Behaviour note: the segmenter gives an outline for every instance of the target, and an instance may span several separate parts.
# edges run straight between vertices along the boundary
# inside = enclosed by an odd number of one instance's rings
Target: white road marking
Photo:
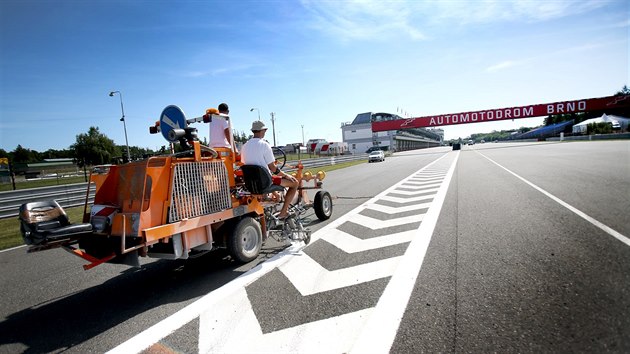
[[[441,186],[441,180],[439,183],[435,183],[415,182],[411,182],[409,181],[401,185],[402,186],[404,187],[409,186],[420,187],[424,187],[423,189],[435,188],[439,188],[440,184]]]
[[[421,181],[425,182],[436,181],[444,180],[443,179],[445,176],[445,174],[438,174],[440,175],[432,176],[424,176],[426,175],[419,176],[415,176],[409,179],[408,181]]]
[[[624,235],[599,221],[562,200],[517,174],[496,162],[478,151],[475,152],[514,176],[558,203],[582,218],[620,241],[630,247],[630,238]]]
[[[367,209],[378,211],[384,213],[390,214],[394,214],[423,209],[431,207],[431,202],[428,203],[424,203],[412,205],[404,207],[392,207],[380,204],[375,204],[377,203],[367,205],[366,208]]]
[[[117,353],[122,354],[137,353],[145,349],[196,318],[203,312],[212,307],[217,303],[226,299],[232,299],[232,294],[239,290],[243,290],[249,284],[291,259],[290,254],[298,252],[305,246],[302,244],[296,244],[289,247],[269,260],[260,264],[222,287],[211,292],[177,312],[109,351],[106,353]]]
[[[423,201],[434,198],[434,195],[422,196],[406,198],[387,196],[386,194],[379,199],[398,203],[409,203],[414,202]],[[399,191],[390,191],[390,193],[392,192],[398,194],[405,194]],[[437,192],[438,190],[439,189],[435,189],[430,191],[425,191],[428,192]]]
[[[398,265],[402,257],[394,257],[350,267],[332,271],[326,269],[305,254],[298,257],[293,257],[290,261],[285,263],[279,267],[280,271],[285,274],[302,296],[306,296],[322,292],[341,288],[392,276]]]
[[[405,190],[401,190],[397,188],[391,191],[390,193],[399,194],[399,195],[416,196],[423,195],[417,198],[405,198],[390,196],[383,196],[380,200],[387,200],[402,203],[406,203],[412,201],[420,201],[429,199],[433,198],[433,195],[427,196],[421,194],[425,194],[430,193],[435,194],[440,188],[435,188],[420,190],[409,191]]]
[[[158,323],[147,329],[108,352],[124,354],[140,352],[198,317],[200,322],[199,352],[216,352],[218,347],[220,352],[322,352],[346,352],[355,340],[362,327],[356,324],[364,322],[375,309],[368,309],[302,325],[263,335],[246,296],[245,287],[274,269],[293,259],[292,254],[302,258],[304,244],[295,244],[265,262],[260,264],[234,280],[208,294]],[[358,213],[365,209],[365,205],[384,198],[402,183],[415,176],[444,158],[445,154],[420,170],[312,234],[311,239],[312,244],[327,233],[353,218],[362,217]],[[403,203],[429,199],[433,196],[417,198],[388,198],[401,199]],[[394,338],[385,337],[385,347],[390,348]],[[404,308],[411,293],[411,288],[408,294],[401,293],[396,295],[406,298]],[[410,257],[408,250],[401,261]],[[398,272],[409,273],[398,266]],[[379,341],[380,334],[372,339]],[[440,207],[434,212],[439,215]]]
[[[411,241],[417,230],[412,230],[383,236],[370,238],[363,240],[354,236],[337,229],[331,229],[322,236],[321,239],[325,240],[347,253],[353,253],[365,251],[373,249],[381,248]]]
[[[433,204],[417,231],[416,237],[412,240],[398,267],[397,272],[393,275],[373,312],[353,346],[350,353],[385,353],[389,352],[394,341],[399,327],[425,256],[449,186],[459,157],[459,151],[457,151],[454,160],[451,165],[440,189],[433,200]]]
[[[377,230],[385,228],[407,224],[416,222],[420,222],[424,219],[424,214],[415,215],[386,220],[381,220],[369,217],[363,215],[357,214],[348,220],[373,230]]]
[[[364,321],[371,313],[373,309],[367,309],[334,317],[308,323],[270,333],[263,334],[244,289],[239,289],[236,293],[204,311],[200,314],[199,343],[199,353],[342,353],[347,347],[346,341],[331,341],[330,338],[345,338],[350,341],[354,340],[360,330],[360,326],[354,325]]]
[[[27,245],[22,245],[18,246],[11,248],[3,250],[0,250],[0,253],[7,252],[14,250],[16,250],[22,248],[27,247]]]

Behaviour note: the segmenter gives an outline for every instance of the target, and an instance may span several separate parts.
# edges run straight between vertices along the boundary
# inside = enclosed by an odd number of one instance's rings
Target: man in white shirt
[[[245,164],[250,165],[256,165],[268,168],[270,173],[281,177],[280,185],[284,187],[288,188],[283,205],[278,218],[282,219],[287,217],[290,204],[297,192],[298,182],[296,178],[281,171],[275,164],[275,158],[271,147],[269,143],[263,139],[267,129],[262,121],[253,121],[251,130],[254,135],[241,149],[241,161]]]
[[[215,147],[224,148],[231,148],[231,140],[230,133],[229,124],[225,117],[221,117],[213,116],[209,126],[210,132],[210,147],[215,148]],[[229,106],[225,103],[221,103],[218,108],[220,116],[222,114],[227,116],[229,113]]]

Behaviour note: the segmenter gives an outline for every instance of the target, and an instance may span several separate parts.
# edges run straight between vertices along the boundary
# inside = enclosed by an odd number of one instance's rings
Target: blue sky
[[[341,123],[352,121],[359,112],[376,111],[420,116],[608,96],[629,84],[629,47],[630,19],[628,1],[534,1],[306,1],[277,0],[241,1],[155,1],[3,0],[0,4],[0,148],[11,152],[19,144],[32,150],[65,149],[75,142],[76,136],[95,126],[121,146],[125,143],[119,96],[108,97],[109,91],[122,91],[129,145],[154,149],[166,144],[161,136],[147,133],[166,105],[179,105],[189,118],[200,116],[207,109],[226,101],[230,106],[234,129],[248,132],[258,112],[269,127],[271,111],[276,113],[275,130],[278,145],[302,141],[302,124],[305,138],[325,138],[331,141],[341,141]],[[542,118],[443,127],[448,139],[477,133],[542,124]],[[208,125],[196,124],[201,136],[208,136]]]

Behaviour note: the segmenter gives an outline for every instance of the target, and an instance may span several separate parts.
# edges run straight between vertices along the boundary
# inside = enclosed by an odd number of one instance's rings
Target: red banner
[[[510,119],[516,119],[536,117],[552,115],[593,111],[602,111],[617,108],[630,107],[630,95],[621,95],[561,102],[515,107],[485,110],[433,116],[427,116],[395,120],[372,122],[372,132],[427,127],[495,121]]]

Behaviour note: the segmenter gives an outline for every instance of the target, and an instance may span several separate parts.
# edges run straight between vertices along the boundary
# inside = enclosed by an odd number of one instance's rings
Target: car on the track
[[[371,152],[370,152],[368,156],[368,162],[370,163],[374,161],[383,161],[385,160],[385,156],[383,151],[381,150],[375,150]]]

